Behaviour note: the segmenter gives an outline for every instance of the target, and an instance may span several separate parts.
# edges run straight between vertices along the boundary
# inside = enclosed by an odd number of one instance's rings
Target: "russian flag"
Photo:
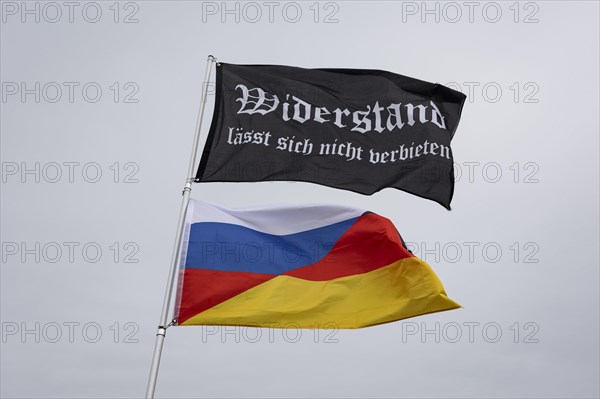
[[[230,325],[287,328],[359,328],[398,320],[429,313],[459,308],[458,304],[447,297],[443,286],[429,265],[416,257],[407,249],[400,235],[391,221],[374,213],[350,207],[326,205],[312,205],[252,208],[232,210],[192,199],[187,209],[175,314],[178,325]]]

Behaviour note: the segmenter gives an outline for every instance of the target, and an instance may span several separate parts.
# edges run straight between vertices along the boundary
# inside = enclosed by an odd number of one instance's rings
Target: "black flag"
[[[392,187],[438,202],[449,210],[454,188],[453,160],[450,143],[458,124],[466,95],[441,85],[430,83],[380,70],[330,69],[307,69],[285,66],[261,65],[237,65],[221,63],[217,65],[215,111],[195,182],[305,181],[370,195],[386,187]]]

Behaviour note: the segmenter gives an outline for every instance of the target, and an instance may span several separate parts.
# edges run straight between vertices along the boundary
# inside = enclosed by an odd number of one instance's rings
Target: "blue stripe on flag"
[[[185,268],[194,268],[235,272],[248,272],[278,275],[288,271],[315,263],[322,259],[331,249],[338,240],[359,217],[306,231],[287,235],[275,235],[262,232],[238,225],[213,222],[200,222],[191,224],[187,254]]]

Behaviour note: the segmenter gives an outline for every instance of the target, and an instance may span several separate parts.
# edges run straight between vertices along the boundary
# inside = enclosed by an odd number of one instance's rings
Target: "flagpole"
[[[194,179],[194,171],[199,140],[203,117],[206,103],[208,82],[210,78],[212,64],[218,60],[210,54],[207,60],[207,65],[203,84],[202,97],[196,125],[196,130],[191,153],[190,160],[186,182],[184,188],[175,241],[171,259],[171,264],[166,287],[161,316],[157,332],[153,357],[146,393],[146,399],[152,399],[154,395],[162,350],[168,324],[168,317],[173,288],[178,264],[181,241],[183,233],[186,212],[190,197],[192,186]]]

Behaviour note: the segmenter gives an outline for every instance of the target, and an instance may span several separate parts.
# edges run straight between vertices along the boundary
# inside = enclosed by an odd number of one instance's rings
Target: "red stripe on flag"
[[[228,272],[193,268],[189,268],[184,271],[184,281],[179,314],[177,318],[179,324],[201,312],[237,295],[249,289],[275,277],[275,275],[244,272]]]
[[[386,218],[375,214],[369,213],[363,215],[344,233],[325,257],[316,263],[283,273],[286,275],[313,281],[323,281],[352,275],[365,273],[388,265],[401,259],[413,256],[403,245],[399,234],[392,222]]]

